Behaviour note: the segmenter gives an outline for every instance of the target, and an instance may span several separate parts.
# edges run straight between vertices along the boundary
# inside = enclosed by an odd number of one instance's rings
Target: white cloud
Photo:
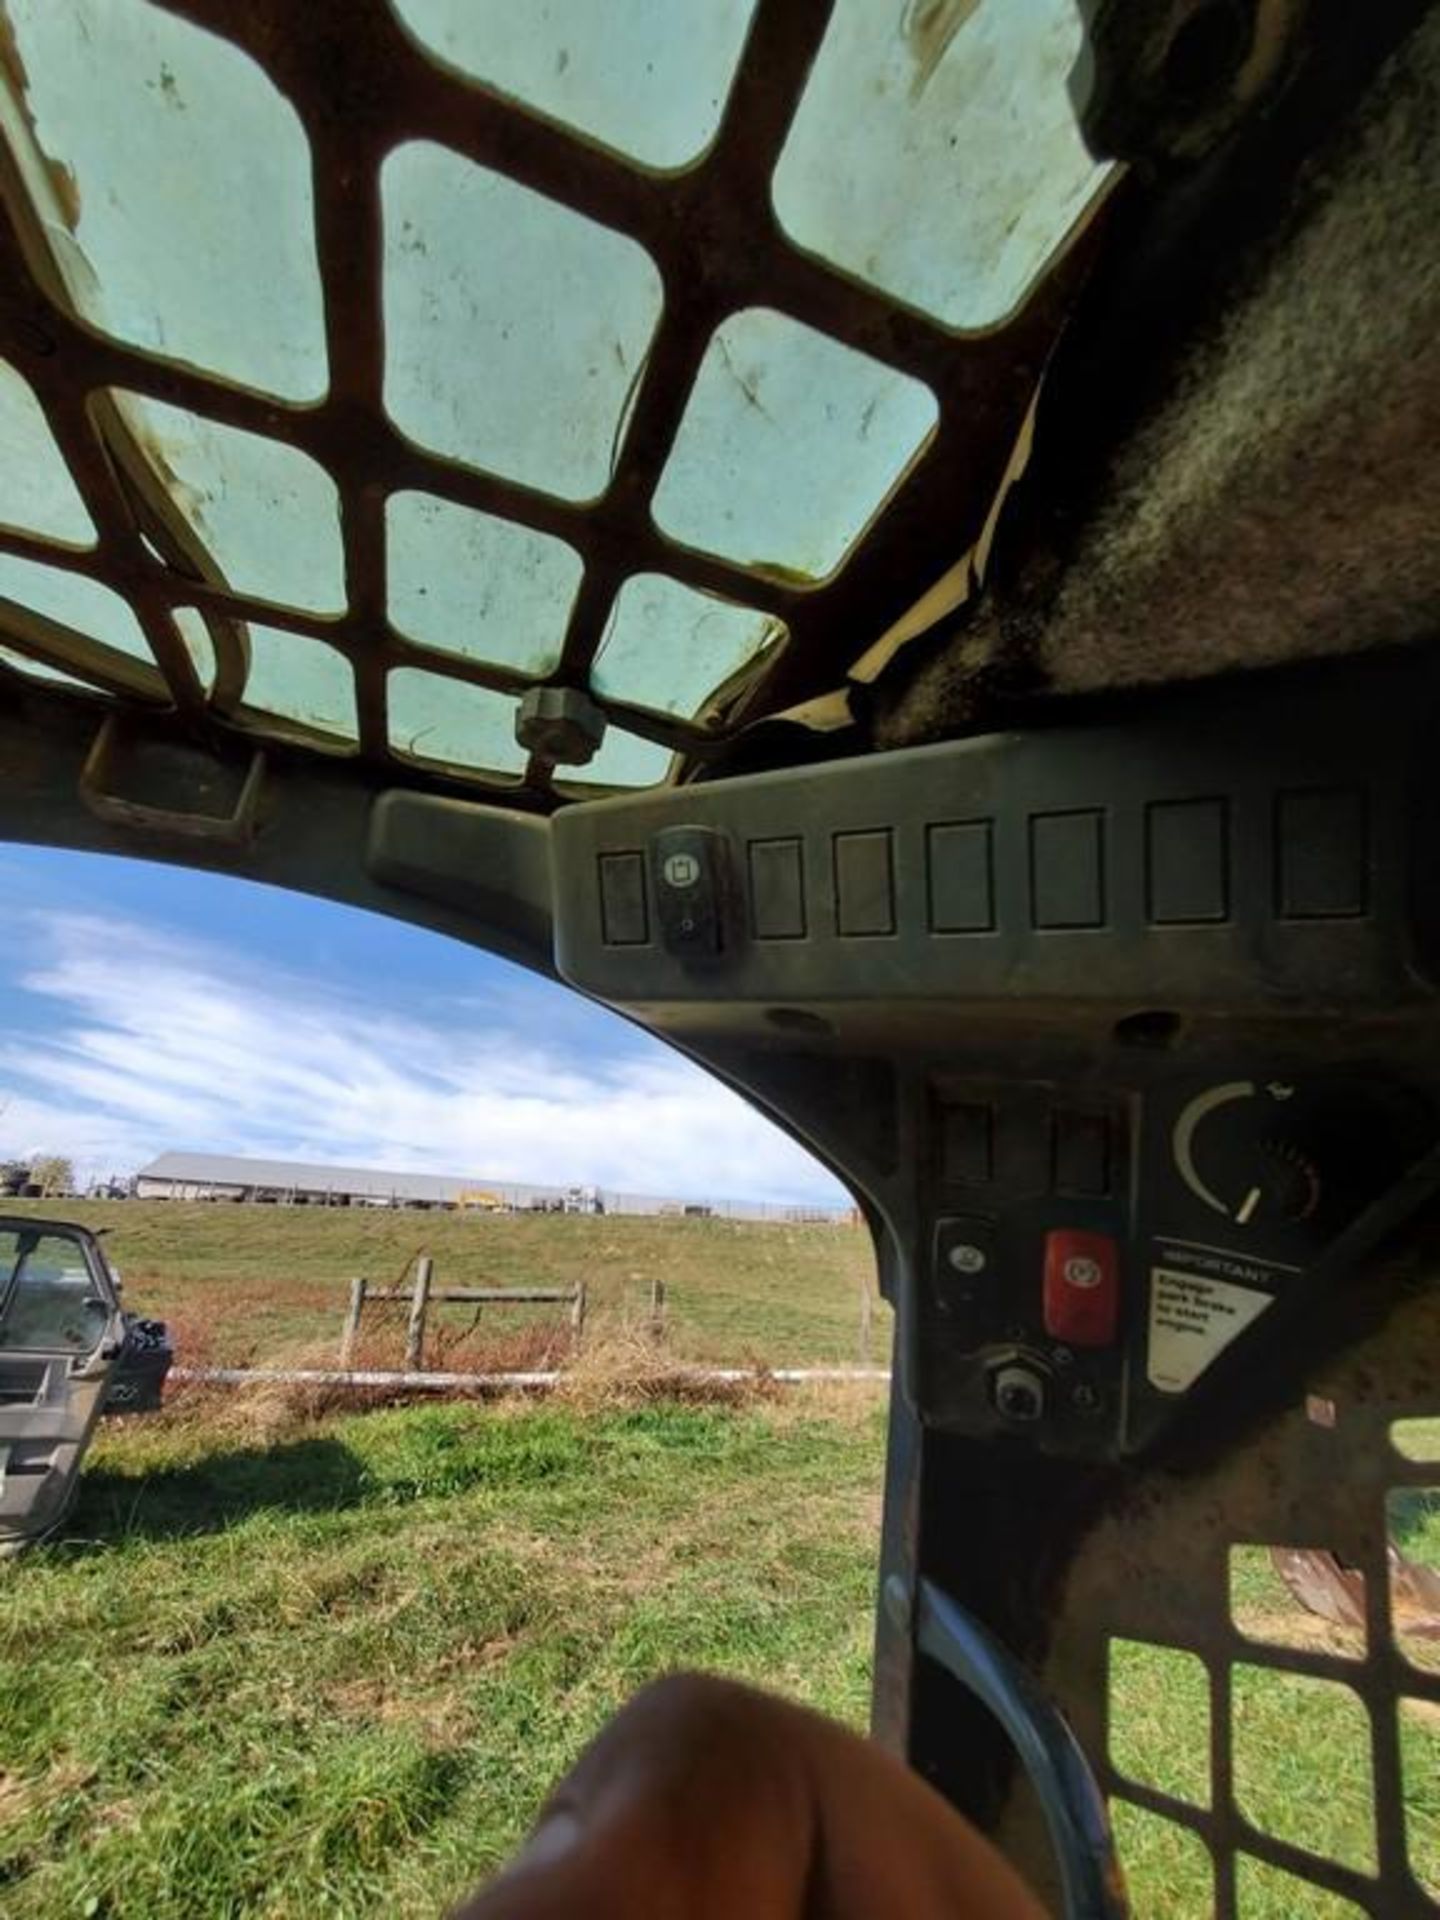
[[[166,1148],[252,1153],[385,1168],[454,1172],[492,1180],[579,1183],[679,1197],[835,1201],[844,1195],[812,1159],[728,1089],[656,1044],[618,1028],[607,1052],[541,1039],[558,990],[520,980],[485,1000],[448,998],[395,1010],[405,991],[387,981],[365,997],[175,932],[87,914],[46,911],[22,916],[24,968],[13,980],[43,1015],[28,1032],[8,1031],[0,1046],[0,1132],[14,1148],[65,1152],[91,1173],[128,1172]]]

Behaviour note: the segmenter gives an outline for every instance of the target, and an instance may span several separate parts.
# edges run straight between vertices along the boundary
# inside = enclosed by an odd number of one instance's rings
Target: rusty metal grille
[[[978,533],[1083,267],[1088,214],[1065,235],[1014,315],[989,331],[958,332],[798,249],[773,212],[771,180],[831,16],[830,0],[759,0],[713,142],[697,163],[678,173],[650,173],[466,79],[428,55],[381,0],[159,0],[164,10],[229,41],[253,61],[298,115],[310,151],[329,387],[318,404],[293,407],[114,341],[80,319],[66,294],[13,153],[3,159],[7,219],[0,243],[0,352],[33,388],[96,531],[94,547],[81,552],[20,531],[0,531],[0,553],[91,576],[124,596],[160,670],[6,600],[0,603],[6,645],[23,661],[64,667],[121,702],[173,706],[192,727],[228,727],[336,750],[306,726],[256,713],[243,700],[251,622],[327,643],[348,661],[355,678],[357,760],[385,777],[420,784],[463,778],[485,796],[543,808],[566,796],[566,770],[534,756],[508,780],[481,769],[419,765],[396,753],[387,725],[387,674],[411,666],[505,696],[539,683],[590,690],[592,667],[619,589],[636,572],[657,572],[785,623],[789,641],[754,672],[735,676],[697,713],[675,715],[596,695],[612,727],[694,762],[715,754],[746,725],[840,686],[846,667],[963,553]],[[610,483],[599,500],[578,505],[418,450],[386,416],[381,167],[393,149],[429,141],[640,244],[659,273],[665,299]],[[926,386],[939,412],[933,433],[838,571],[814,584],[678,546],[658,532],[651,506],[707,348],[726,319],[757,307],[777,312]],[[282,610],[235,589],[186,525],[108,397],[115,391],[174,406],[303,451],[338,487],[346,609],[339,618]],[[410,488],[568,542],[584,563],[557,664],[541,676],[416,645],[392,624],[386,562],[386,498]],[[203,685],[174,620],[177,607],[203,614],[215,658],[213,684]],[[4,61],[12,93],[24,93],[14,31],[0,8]]]

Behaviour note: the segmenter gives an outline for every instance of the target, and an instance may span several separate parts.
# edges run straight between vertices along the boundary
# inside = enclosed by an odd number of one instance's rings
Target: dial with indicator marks
[[[1223,1218],[1247,1238],[1263,1241],[1269,1231],[1299,1246],[1335,1232],[1396,1179],[1436,1139],[1436,1121],[1428,1102],[1405,1090],[1371,1079],[1307,1076],[1302,1082],[1257,1074],[1250,1078],[1226,1078],[1181,1097],[1168,1140],[1173,1170],[1189,1194],[1211,1214]]]
[[[1260,1144],[1260,1160],[1256,1171],[1262,1176],[1262,1184],[1251,1188],[1245,1203],[1257,1210],[1264,1209],[1268,1216],[1294,1222],[1309,1220],[1317,1213],[1321,1197],[1321,1178],[1315,1162],[1300,1146],[1284,1138],[1266,1137]],[[1237,1223],[1246,1224],[1241,1212],[1236,1214]]]
[[[1182,1110],[1173,1128],[1172,1149],[1175,1166],[1187,1189],[1210,1209],[1242,1228],[1307,1221],[1317,1213],[1322,1195],[1322,1171],[1292,1128],[1296,1089],[1285,1081],[1235,1080],[1216,1085],[1195,1096]]]

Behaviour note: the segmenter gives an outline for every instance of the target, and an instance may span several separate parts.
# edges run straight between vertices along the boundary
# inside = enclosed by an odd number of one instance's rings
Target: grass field
[[[589,1296],[589,1332],[599,1340],[645,1320],[654,1277],[667,1286],[667,1348],[682,1359],[774,1365],[856,1361],[861,1290],[873,1287],[874,1262],[867,1233],[854,1227],[668,1218],[452,1214],[166,1202],[11,1203],[15,1210],[58,1215],[107,1230],[107,1246],[125,1281],[127,1305],[171,1323],[180,1358],[193,1365],[333,1361],[352,1276],[394,1285],[417,1253],[428,1250],[436,1261],[436,1285],[570,1286],[583,1277]],[[454,1367],[537,1364],[563,1355],[568,1337],[561,1314],[487,1309],[477,1325],[473,1310],[435,1309],[426,1363]],[[358,1359],[371,1365],[401,1364],[405,1310],[374,1310]],[[888,1357],[884,1307],[875,1316],[874,1353]]]
[[[866,1704],[881,1447],[880,1412],[870,1406],[646,1407],[614,1410],[414,1408],[255,1429],[256,1408],[227,1415],[204,1406],[107,1431],[96,1450],[68,1542],[0,1568],[0,1909],[15,1919],[196,1920],[196,1916],[434,1915],[509,1851],[550,1784],[611,1709],[647,1678],[680,1665],[704,1665],[776,1686],[859,1723]]]

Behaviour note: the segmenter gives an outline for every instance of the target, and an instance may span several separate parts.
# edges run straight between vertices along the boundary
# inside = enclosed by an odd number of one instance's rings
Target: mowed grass
[[[851,1363],[858,1358],[861,1293],[874,1288],[874,1260],[868,1233],[855,1226],[609,1216],[451,1214],[202,1203],[196,1202],[10,1202],[15,1209],[71,1219],[106,1230],[109,1253],[125,1279],[127,1305],[172,1323],[180,1359],[193,1364],[267,1365],[334,1360],[352,1277],[396,1285],[419,1252],[432,1254],[436,1286],[570,1287],[583,1278],[589,1301],[588,1337],[600,1341],[643,1325],[648,1318],[651,1281],[663,1279],[667,1293],[666,1348],[681,1360],[770,1364]],[[464,1367],[563,1359],[569,1338],[563,1311],[435,1309],[427,1364]],[[404,1306],[367,1315],[361,1361],[398,1367],[404,1354]],[[888,1359],[888,1310],[876,1303],[873,1354]]]
[[[255,1426],[256,1413],[201,1405],[103,1432],[66,1542],[0,1566],[0,1910],[15,1919],[192,1920],[192,1916],[436,1915],[509,1853],[548,1789],[614,1707],[651,1676],[686,1665],[718,1669],[781,1689],[859,1725],[866,1710],[882,1446],[880,1405],[867,1401],[721,1407],[665,1404],[589,1412],[551,1406],[427,1407]]]

